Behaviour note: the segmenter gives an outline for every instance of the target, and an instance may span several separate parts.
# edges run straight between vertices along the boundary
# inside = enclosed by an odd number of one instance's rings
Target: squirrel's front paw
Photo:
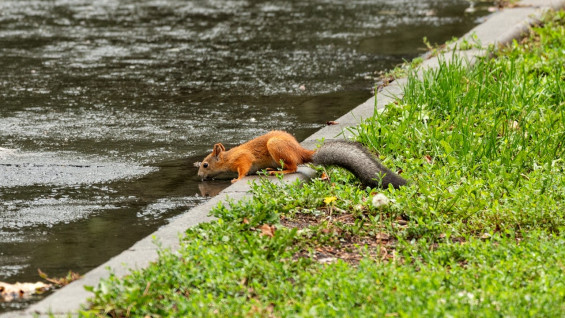
[[[232,179],[231,182],[232,184],[238,181],[240,179],[234,178],[236,179]]]

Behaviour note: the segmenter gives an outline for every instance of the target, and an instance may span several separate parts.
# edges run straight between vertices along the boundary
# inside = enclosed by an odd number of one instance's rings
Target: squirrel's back
[[[319,165],[334,165],[342,167],[352,172],[355,176],[359,178],[364,185],[372,187],[382,187],[387,188],[391,183],[395,189],[407,184],[406,180],[387,168],[374,157],[364,146],[359,143],[339,140],[325,142],[312,156],[312,163]]]

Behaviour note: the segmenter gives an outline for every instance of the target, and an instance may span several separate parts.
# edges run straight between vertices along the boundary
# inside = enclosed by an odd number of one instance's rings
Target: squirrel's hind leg
[[[282,166],[283,170],[274,170],[268,172],[271,175],[282,173],[282,174],[293,173],[297,171],[297,164],[302,163],[295,148],[297,147],[287,140],[281,139],[275,137],[268,140],[267,145],[267,149],[273,160],[279,164],[282,162]]]

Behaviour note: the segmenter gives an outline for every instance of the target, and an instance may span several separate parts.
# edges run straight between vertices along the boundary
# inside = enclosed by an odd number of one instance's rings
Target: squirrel
[[[390,184],[395,188],[406,185],[407,181],[381,164],[366,148],[359,143],[342,140],[337,140],[326,142],[317,150],[310,150],[303,148],[291,134],[283,131],[272,131],[264,135],[260,136],[227,151],[221,143],[214,144],[213,151],[199,164],[198,176],[204,179],[211,178],[229,172],[237,172],[238,177],[232,180],[232,184],[240,180],[249,173],[267,169],[270,175],[292,173],[296,172],[298,164],[311,163],[317,165],[333,165],[342,167],[352,172],[366,186],[387,188]]]

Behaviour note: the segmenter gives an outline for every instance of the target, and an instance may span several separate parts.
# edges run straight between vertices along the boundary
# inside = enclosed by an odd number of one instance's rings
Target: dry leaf
[[[432,157],[429,155],[425,155],[424,158],[425,159],[427,163],[431,164],[432,162]]]
[[[329,180],[329,176],[325,173],[327,172],[322,172],[322,174],[320,178],[321,180],[325,181]]]
[[[243,219],[242,223],[245,224],[249,224],[249,220],[247,218],[243,218]]]
[[[264,236],[274,237],[275,227],[267,224],[264,224],[259,227],[259,228],[261,231],[261,235]]]
[[[58,278],[52,278],[48,277],[48,275],[39,269],[38,268],[38,273],[40,277],[60,287],[67,285],[72,282],[81,278],[81,275],[77,273],[70,271],[69,272],[66,277]]]
[[[0,282],[0,300],[6,302],[12,301],[16,299],[28,298],[32,295],[36,294],[40,294],[50,289],[53,286],[50,284],[46,284],[41,282],[31,283],[19,283],[11,284],[3,282]]]
[[[340,124],[336,121],[327,121],[326,124],[326,125],[330,126],[328,125],[336,125]]]

